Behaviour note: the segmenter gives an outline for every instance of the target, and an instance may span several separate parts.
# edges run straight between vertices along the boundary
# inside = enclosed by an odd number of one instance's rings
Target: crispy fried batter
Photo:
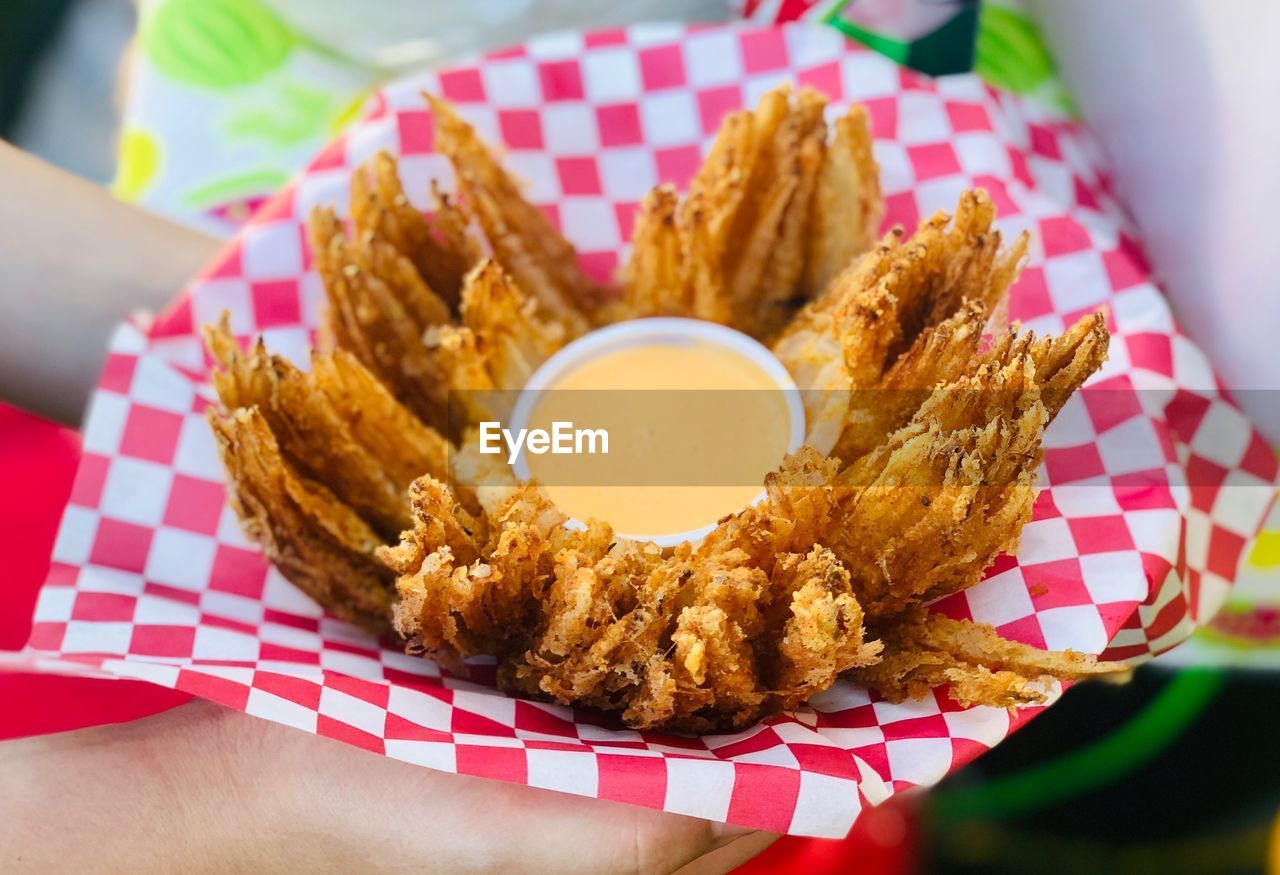
[[[623,271],[625,291],[621,309],[626,316],[680,315],[726,323],[760,338],[773,337],[810,294],[873,242],[882,209],[865,113],[857,108],[838,121],[835,142],[829,147],[823,113],[827,100],[808,88],[795,93],[787,84],[764,94],[754,111],[743,110],[727,115],[682,204],[671,189],[659,186],[647,197],[633,233],[634,253]]]
[[[878,663],[851,671],[848,676],[856,682],[878,692],[890,702],[900,702],[908,698],[920,699],[937,687],[947,687],[949,696],[963,707],[978,705],[1012,708],[1042,703],[1046,692],[1037,682],[1010,671],[993,672],[985,667],[972,665],[959,661],[946,652],[937,650],[901,651],[887,649]]]
[[[758,336],[785,318],[777,305],[790,303],[797,294],[797,283],[803,271],[803,238],[807,230],[814,181],[823,159],[826,131],[821,113],[826,101],[807,88],[797,98],[786,84],[763,95],[756,109],[728,115],[678,214],[678,226],[684,241],[687,283],[692,289],[693,316],[732,324]]]
[[[474,423],[485,421],[508,421],[518,392],[541,363],[559,348],[564,340],[564,329],[560,323],[545,321],[538,312],[535,301],[524,296],[511,278],[494,261],[486,259],[470,273],[465,281],[462,296],[463,326],[440,325],[425,334],[424,341],[441,363],[447,383],[453,392],[452,400],[465,420]]]
[[[653,188],[642,202],[633,234],[633,252],[623,269],[624,293],[622,304],[624,313],[631,318],[658,316],[691,316],[691,304],[685,293],[681,237],[675,224],[679,198],[674,186],[663,185]]]
[[[372,232],[360,232],[350,250],[353,260],[358,267],[384,284],[418,326],[428,326],[449,321],[451,317],[449,305],[427,285],[412,263],[392,246]]]
[[[359,239],[369,235],[384,241],[415,268],[417,279],[439,296],[445,305],[456,307],[464,276],[479,259],[480,251],[474,240],[464,232],[465,222],[459,224],[455,208],[433,188],[437,209],[434,221],[429,220],[409,202],[399,178],[396,160],[387,151],[380,151],[368,162],[357,169],[351,180],[350,211]]]
[[[554,560],[553,550],[564,548],[575,537],[563,528],[564,519],[534,487],[519,488],[488,520],[473,517],[454,502],[446,485],[424,477],[410,489],[415,511],[414,529],[405,532],[400,545],[381,549],[379,556],[401,576],[397,584],[401,599],[396,615],[396,628],[416,646],[432,651],[449,647],[459,656],[506,652],[512,641],[526,641],[531,632],[529,621],[543,594]],[[592,532],[581,537],[584,546],[592,540]],[[493,529],[486,541],[485,530]]]
[[[572,337],[589,329],[589,317],[601,304],[603,291],[580,271],[574,250],[538,208],[525,200],[515,180],[500,166],[472,128],[446,102],[426,94],[434,116],[437,147],[453,164],[464,211],[475,216],[492,248],[495,258],[526,292],[538,301],[547,318],[560,322]]]
[[[374,551],[382,542],[364,521],[323,486],[301,476],[283,455],[264,416],[257,409],[240,409],[224,415],[211,408],[207,413],[228,478],[230,500],[247,534],[261,545],[265,554],[286,578],[336,615],[377,632],[387,630],[393,574],[374,558]]]
[[[1006,331],[984,356],[986,362],[1006,362],[1020,355],[1027,355],[1035,362],[1037,383],[1041,386],[1041,396],[1052,420],[1072,394],[1091,376],[1098,371],[1106,360],[1110,338],[1102,313],[1080,318],[1061,336],[1037,338],[1031,331],[1020,335],[1014,330]]]
[[[444,479],[448,477],[450,445],[439,433],[416,418],[391,395],[387,388],[346,351],[337,350],[330,354],[312,353],[312,369],[315,385],[346,422],[354,438],[377,458],[399,490],[405,491],[416,478],[425,474]]]
[[[740,208],[736,211],[729,239],[733,246],[723,254],[729,305],[734,324],[756,337],[771,337],[791,314],[801,290],[814,186],[824,156],[827,131],[822,115],[827,101],[808,88],[793,97],[785,87],[766,94],[754,114],[760,152],[752,166]]]
[[[893,233],[832,281],[825,292],[792,321],[773,348],[803,390],[812,390],[814,412],[826,424],[843,410],[845,420],[835,445],[820,445],[849,462],[876,447],[890,432],[907,421],[929,389],[964,374],[978,350],[984,324],[1017,275],[1028,243],[1024,234],[1006,251],[1001,249],[1001,235],[993,226],[995,209],[985,191],[963,192],[954,219],[942,212],[929,219],[904,243]],[[843,349],[843,364],[852,396],[847,403],[822,396],[841,391],[831,373],[819,378],[810,363],[815,359],[829,362],[835,345]]]
[[[523,387],[535,370],[563,344],[565,337],[563,327],[557,323],[544,321],[533,298],[526,298],[512,278],[491,260],[485,260],[467,276],[462,295],[462,315],[464,324],[481,339],[488,352],[487,368],[495,385],[502,389],[516,391]]]
[[[515,393],[501,391],[489,370],[489,353],[481,338],[469,327],[450,324],[436,327],[425,334],[423,341],[440,365],[443,383],[452,391],[451,402],[461,421],[475,423],[486,421],[508,422],[515,400]]]
[[[785,691],[782,707],[794,708],[811,695],[826,689],[832,678],[849,669],[870,665],[878,660],[882,645],[877,641],[865,641],[862,609],[851,590],[848,572],[831,551],[819,546],[806,555],[791,553],[778,556],[771,581],[777,591],[776,600],[786,604],[786,593],[790,593],[790,616],[786,621],[778,647],[778,663],[773,684],[776,689]]]
[[[448,429],[448,388],[442,363],[422,341],[422,335],[433,323],[418,322],[428,300],[417,293],[424,290],[411,281],[393,287],[368,268],[375,256],[363,253],[366,244],[375,244],[373,238],[350,246],[334,213],[328,209],[315,209],[309,217],[309,231],[316,268],[322,279],[328,304],[325,315],[327,332],[337,347],[347,350],[389,387],[395,397],[425,422],[443,433]],[[397,275],[404,279],[403,263],[397,261]]]
[[[442,546],[449,547],[455,557],[464,563],[473,561],[481,555],[484,531],[482,519],[473,517],[462,508],[446,484],[429,477],[422,477],[410,487],[410,498],[413,508],[412,528],[403,533],[400,544],[382,549],[380,555],[384,562],[399,573],[403,573],[425,557],[429,553]]]
[[[924,604],[976,584],[999,552],[1013,549],[1030,514],[1044,430],[1066,400],[1104,362],[1108,337],[1102,315],[1083,319],[1057,339],[1005,331],[982,349],[1026,252],[1026,236],[1003,249],[991,200],[981,190],[962,194],[954,218],[939,212],[907,239],[896,229],[872,246],[883,209],[865,110],[855,108],[838,120],[829,144],[823,97],[785,87],[766,93],[755,110],[729,114],[683,202],[669,186],[651,191],[638,217],[622,300],[608,306],[577,266],[573,251],[448,105],[432,99],[439,147],[456,167],[459,201],[440,195],[431,220],[408,203],[391,157],[379,154],[352,179],[352,240],[330,210],[317,210],[309,220],[313,251],[329,304],[325,327],[338,351],[316,355],[309,375],[258,346],[245,355],[224,326],[208,332],[217,389],[230,414],[209,414],[232,482],[233,506],[282,572],[334,612],[375,626],[389,615],[411,650],[453,661],[481,655],[496,657],[500,685],[531,696],[618,712],[628,726],[699,731],[740,728],[781,709],[796,707],[844,674],[895,700],[945,684],[959,703],[1016,706],[1044,700],[1045,682],[1115,669],[1082,654],[1045,652],[1001,639],[993,628],[929,613]],[[811,442],[766,479],[764,500],[726,518],[700,543],[667,549],[619,538],[601,521],[573,526],[540,489],[480,452],[466,421],[507,420],[516,392],[563,342],[605,318],[674,315],[717,320],[769,340],[803,391]],[[481,259],[472,226],[484,231],[494,258]]]
[[[1093,656],[1072,651],[1048,651],[1002,638],[991,625],[955,619],[917,607],[895,624],[894,640],[905,646],[945,650],[957,658],[973,664],[985,665],[995,670],[1009,670],[1029,677],[1048,675],[1064,680],[1076,679],[1087,675],[1119,670],[1115,663],[1098,662]]]
[[[1047,416],[1034,383],[1031,361],[1023,357],[996,373],[985,368],[979,374],[936,389],[909,423],[890,436],[886,443],[840,473],[837,483],[844,488],[829,544],[850,570],[856,592],[871,617],[893,615],[908,605],[973,586],[998,553],[1015,548],[1022,526],[1029,520],[1034,496],[1033,473]]]
[[[949,696],[963,706],[982,704],[1009,707],[1044,702],[1047,684],[1054,679],[1065,680],[1122,670],[1124,666],[1096,660],[1093,656],[1072,651],[1047,651],[1002,638],[991,625],[956,619],[916,606],[876,630],[884,643],[885,655],[880,663],[854,671],[853,676],[893,701],[922,696],[930,687],[950,683]]]
[[[874,661],[879,647],[863,638],[862,615],[848,576],[832,552],[819,547],[798,555],[760,550],[761,563],[744,550],[707,548],[696,555],[686,547],[666,558],[656,546],[617,540],[607,526],[594,522],[585,532],[567,529],[564,518],[534,487],[523,487],[491,518],[492,532],[483,548],[458,522],[441,485],[425,479],[414,487],[415,527],[398,547],[383,549],[382,555],[400,575],[396,627],[415,647],[467,656],[482,653],[498,656],[501,680],[512,689],[622,712],[630,724],[642,727],[662,725],[702,731],[719,726],[743,726],[829,686],[842,671]],[[791,466],[787,486],[773,484],[779,508],[805,496],[785,493],[833,473],[811,459]]]
[[[1029,239],[1024,231],[1007,250],[1002,248],[1002,235],[994,226],[995,208],[988,194],[981,189],[962,192],[953,221],[946,213],[939,213],[924,223],[907,245],[900,279],[891,289],[898,299],[898,319],[904,331],[899,351],[913,341],[923,329],[937,324],[957,310],[965,300],[980,301],[988,310],[1001,299],[1020,271]]]
[[[736,551],[745,554],[751,562],[770,572],[777,556],[788,553],[806,553],[817,542],[831,515],[835,511],[837,494],[831,487],[839,468],[838,460],[823,457],[811,447],[806,446],[784,460],[777,471],[766,476],[766,499],[722,520],[697,548],[696,557],[710,558]]]
[[[399,597],[394,614],[395,627],[405,638],[418,641],[420,647],[433,650],[448,647],[463,656],[481,652],[492,642],[477,637],[478,631],[465,629],[456,615],[460,612],[475,619],[475,611],[467,609],[468,595],[487,584],[481,563],[482,521],[472,517],[456,503],[446,484],[425,476],[412,486],[410,492],[414,510],[413,527],[404,532],[399,545],[379,548],[378,554],[384,563],[399,575],[396,586]],[[473,562],[478,564],[476,569],[467,568]]]
[[[837,277],[824,295],[805,306],[771,347],[800,389],[806,413],[807,433],[806,442],[823,452],[832,451],[847,425],[854,386],[865,386],[879,378],[890,344],[896,339],[897,326],[885,315],[892,305],[891,296],[882,290],[873,295],[865,293],[887,272],[901,244],[901,232],[896,229],[888,233],[877,247]]]
[[[206,344],[222,369],[213,373],[214,386],[227,410],[258,408],[288,460],[305,476],[326,486],[367,520],[374,529],[388,538],[394,538],[411,520],[405,496],[374,453],[354,439],[350,427],[324,393],[319,390],[312,375],[301,372],[284,358],[267,352],[260,338],[249,355],[244,354],[230,333],[225,313],[221,325],[205,327]]]
[[[736,215],[757,156],[759,139],[754,115],[745,109],[727,115],[702,166],[691,182],[689,192],[677,215],[677,226],[684,243],[686,284],[690,289],[692,316],[725,323],[731,318],[727,298],[723,262]]]
[[[626,708],[647,688],[646,676],[670,668],[663,644],[675,611],[681,576],[663,563],[661,552],[647,545],[624,542],[611,546],[595,536],[587,538],[586,549],[571,547],[560,552],[552,570],[533,590],[545,593],[533,612],[545,616],[526,649],[501,666],[501,676],[512,688],[565,701],[579,700],[610,709]]]
[[[968,301],[954,314],[937,325],[925,329],[911,346],[887,369],[874,387],[851,392],[849,409],[835,454],[846,459],[855,460],[880,445],[888,435],[906,423],[938,384],[950,383],[970,370],[979,353],[986,316],[985,309],[980,302]]]
[[[878,168],[872,154],[869,117],[863,107],[855,106],[835,122],[835,135],[824,156],[814,198],[812,228],[810,237],[806,280],[810,296],[821,293],[835,277],[853,262],[857,256],[873,248],[884,209],[880,188]]]
[[[1060,338],[1005,338],[973,373],[933,390],[908,423],[868,454],[840,472],[836,482],[842,487],[831,546],[853,574],[856,592],[871,616],[889,616],[916,602],[930,600],[975,585],[996,555],[1014,550],[1022,527],[1029,519],[1035,495],[1033,475],[1040,460],[1040,441],[1053,412],[1044,403],[1040,380],[1045,377],[1053,387],[1052,401],[1058,404],[1102,364],[1107,346],[1099,317],[1086,317]]]
[[[518,489],[519,484],[511,468],[500,455],[481,453],[480,448],[480,435],[478,429],[472,428],[465,431],[459,446],[450,457],[450,481],[456,489],[473,494],[476,499],[476,508],[471,508],[487,518],[493,518]]]

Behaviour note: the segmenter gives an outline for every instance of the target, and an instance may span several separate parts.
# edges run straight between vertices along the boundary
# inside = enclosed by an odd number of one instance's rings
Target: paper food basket
[[[1077,316],[1102,309],[1114,334],[1110,362],[1055,420],[1046,442],[1042,494],[1016,557],[1002,557],[981,585],[938,606],[941,611],[995,624],[1008,637],[1038,645],[1138,659],[1173,645],[1219,605],[1272,496],[1277,458],[1222,392],[1204,355],[1178,329],[1110,187],[1097,149],[1081,125],[963,75],[934,80],[912,73],[824,28],[796,23],[782,27],[654,25],[535,39],[522,47],[390,86],[372,100],[365,115],[262,209],[211,265],[154,322],[120,327],[84,427],[84,453],[26,650],[6,660],[11,666],[148,681],[420,766],[619,801],[772,831],[813,836],[844,836],[861,809],[905,788],[933,783],[996,743],[1036,712],[958,707],[942,692],[894,706],[844,681],[802,708],[733,734],[693,737],[627,730],[603,714],[510,697],[475,677],[461,680],[329,617],[278,575],[243,536],[225,501],[223,478],[203,411],[213,400],[198,329],[227,309],[238,336],[263,332],[272,348],[303,361],[323,293],[306,248],[303,220],[313,205],[345,206],[349,172],[380,148],[399,154],[407,191],[425,203],[431,177],[451,177],[446,160],[432,152],[432,123],[419,91],[442,94],[493,143],[578,248],[589,272],[607,278],[623,256],[639,199],[659,180],[687,184],[722,117],[785,79],[831,96],[834,111],[857,100],[870,110],[890,223],[912,228],[923,215],[953,207],[962,188],[980,186],[992,193],[1005,234],[1032,231],[1032,261],[1011,293],[1010,317],[1039,332],[1056,333]]]

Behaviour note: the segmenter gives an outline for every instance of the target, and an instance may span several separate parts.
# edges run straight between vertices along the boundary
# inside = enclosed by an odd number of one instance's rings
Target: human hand
[[[653,810],[420,768],[197,700],[167,713],[129,723],[0,744],[0,870],[25,865],[36,871],[381,871],[569,873],[725,873],[765,849],[775,836]]]
[[[77,423],[101,371],[111,331],[133,311],[161,309],[218,249],[218,241],[114,199],[106,190],[57,169],[0,141],[0,264],[0,399],[68,424]]]

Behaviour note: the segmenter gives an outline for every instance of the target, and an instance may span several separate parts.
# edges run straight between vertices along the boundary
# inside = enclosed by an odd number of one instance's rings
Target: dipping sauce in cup
[[[699,320],[656,318],[625,322],[590,333],[560,350],[536,371],[517,400],[509,430],[560,435],[558,453],[545,440],[516,452],[513,465],[518,478],[536,480],[575,526],[593,518],[609,523],[619,536],[670,546],[702,539],[722,518],[763,498],[763,478],[804,442],[804,412],[799,393],[782,364],[762,344],[732,329]]]

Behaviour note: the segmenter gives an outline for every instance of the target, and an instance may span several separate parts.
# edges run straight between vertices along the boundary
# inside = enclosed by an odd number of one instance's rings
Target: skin
[[[775,837],[652,810],[423,769],[197,700],[166,713],[135,722],[0,743],[0,869],[11,871],[251,872],[256,871],[489,873],[725,873],[763,850]]]
[[[167,713],[127,723],[0,744],[0,869],[7,871],[302,871],[555,872],[623,872],[635,874],[726,872],[757,854],[776,838],[684,816],[419,768],[198,700]]]
[[[198,700],[160,715],[128,723],[0,743],[0,871],[166,872],[361,871],[464,873],[680,873],[686,875],[728,872],[766,848],[776,836],[632,806],[436,771],[400,762]],[[0,399],[65,423],[77,423],[102,365],[110,330],[132,311],[160,309],[215,253],[219,242],[150,215],[0,142],[0,355]]]
[[[105,190],[57,169],[0,141],[0,288],[0,399],[63,423],[77,425],[101,368],[111,330],[133,311],[161,309],[193,274],[215,254],[220,242],[113,199]]]

